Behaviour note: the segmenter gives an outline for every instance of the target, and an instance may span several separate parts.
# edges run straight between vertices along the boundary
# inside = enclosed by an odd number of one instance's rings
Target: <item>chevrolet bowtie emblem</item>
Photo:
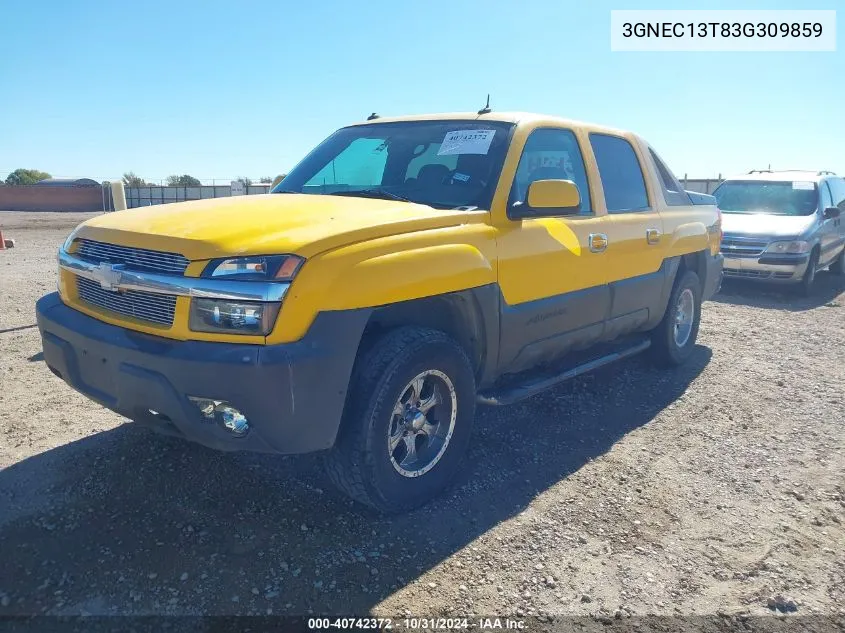
[[[113,291],[117,291],[119,285],[121,281],[122,275],[121,270],[125,267],[121,264],[113,264],[106,262],[101,262],[95,273],[96,280],[99,281],[101,287],[106,290]]]

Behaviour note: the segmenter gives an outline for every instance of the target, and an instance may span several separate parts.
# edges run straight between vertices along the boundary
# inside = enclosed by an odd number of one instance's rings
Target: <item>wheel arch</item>
[[[359,357],[387,332],[398,327],[411,326],[435,329],[444,332],[454,339],[464,350],[472,363],[478,386],[484,385],[490,380],[498,359],[499,333],[499,294],[496,284],[482,287],[395,303],[374,309],[365,327],[358,352]]]

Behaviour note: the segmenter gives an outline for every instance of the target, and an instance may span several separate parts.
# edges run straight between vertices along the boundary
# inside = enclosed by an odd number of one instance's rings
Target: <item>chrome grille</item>
[[[86,278],[76,276],[76,282],[80,299],[87,303],[118,314],[161,325],[172,326],[174,317],[176,296],[157,294],[131,290],[116,292],[103,289],[99,283]]]
[[[129,268],[150,271],[183,275],[190,261],[181,254],[122,246],[84,239],[78,239],[79,248],[74,254],[83,259],[97,263],[104,262],[124,264]]]
[[[747,270],[728,268],[724,268],[722,273],[726,276],[734,277],[757,278],[757,279],[770,277],[773,274],[769,271],[759,270]]]
[[[769,240],[752,237],[745,237],[724,235],[721,244],[721,251],[723,255],[730,257],[757,257],[768,247]]]

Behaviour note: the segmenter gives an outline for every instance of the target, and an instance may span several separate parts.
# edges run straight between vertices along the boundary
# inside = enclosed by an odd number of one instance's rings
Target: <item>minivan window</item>
[[[841,178],[833,178],[827,181],[830,185],[833,202],[833,206],[838,207],[841,211],[845,212],[845,179]]]
[[[340,129],[319,145],[307,156],[271,191],[275,194],[294,193],[370,197],[409,201],[446,209],[465,207],[489,209],[510,140],[513,124],[504,122],[465,120],[433,120],[427,121],[387,122],[352,126]]]
[[[729,180],[724,182],[717,187],[713,194],[716,198],[719,209],[724,213],[784,215],[795,216],[809,216],[816,212],[818,204],[818,188],[814,182],[806,181]]]
[[[602,134],[592,133],[589,138],[596,160],[603,187],[607,210],[611,213],[638,211],[648,209],[649,205],[645,184],[640,164],[630,143],[623,138]]]

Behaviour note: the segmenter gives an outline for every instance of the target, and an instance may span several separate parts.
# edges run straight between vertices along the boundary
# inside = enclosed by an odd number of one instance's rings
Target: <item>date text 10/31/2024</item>
[[[371,629],[376,630],[463,630],[472,628],[482,630],[525,630],[525,625],[524,621],[516,619],[493,617],[485,618],[421,618],[408,617],[398,620],[390,618],[308,618],[308,629],[315,630]]]

